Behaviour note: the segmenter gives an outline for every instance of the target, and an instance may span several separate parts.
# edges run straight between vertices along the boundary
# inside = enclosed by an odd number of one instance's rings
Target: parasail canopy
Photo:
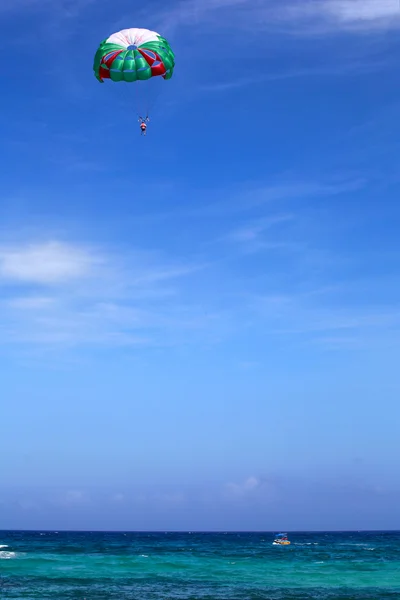
[[[156,77],[161,77],[166,80],[172,77],[175,64],[175,56],[167,40],[156,32],[146,29],[132,28],[123,30],[113,34],[101,43],[96,53],[94,61],[94,74],[102,84],[106,78],[118,83],[122,81],[129,82],[144,81]]]

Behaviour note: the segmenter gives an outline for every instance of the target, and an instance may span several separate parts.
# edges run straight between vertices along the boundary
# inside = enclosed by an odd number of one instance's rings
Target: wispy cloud
[[[85,14],[94,4],[95,0],[14,0],[11,2],[0,2],[0,15],[4,18],[17,18],[22,13],[30,17],[35,24],[30,28],[25,27],[23,32],[16,29],[10,39],[10,45],[19,45],[29,43],[33,43],[39,33],[42,37],[43,44],[54,43],[55,38],[59,43],[63,43],[79,29],[83,30],[82,19]],[[68,74],[68,81],[73,82],[76,80]],[[64,61],[63,52],[58,59]],[[66,64],[63,63],[64,70],[66,73]]]
[[[213,19],[224,11],[230,11],[236,8],[251,4],[249,0],[179,0],[174,6],[163,12],[160,21],[160,29],[170,33],[181,26],[189,24],[196,24]]]
[[[54,298],[48,297],[33,296],[29,297],[12,298],[6,305],[11,308],[24,311],[27,310],[44,310],[49,308],[54,302]]]
[[[30,11],[41,12],[49,12],[56,13],[60,16],[66,18],[76,18],[86,7],[94,2],[94,0],[70,0],[69,2],[65,2],[65,0],[12,0],[14,1],[9,3],[5,2],[0,3],[0,13],[17,13],[21,11],[30,12]]]
[[[279,214],[273,216],[257,220],[258,221],[251,222],[240,228],[232,231],[224,238],[228,241],[237,242],[246,242],[253,241],[258,238],[260,234],[275,226],[292,220],[295,218],[293,214]]]
[[[14,343],[58,345],[95,344],[126,345],[172,343],[174,339],[198,332],[209,323],[211,329],[212,315],[205,316],[201,308],[192,303],[187,304],[181,295],[178,283],[205,266],[194,263],[162,259],[151,252],[132,252],[128,255],[77,244],[53,241],[9,246],[0,249],[0,283],[3,287],[3,293],[0,343]]]
[[[346,268],[346,253],[332,246],[329,235],[334,233],[327,221],[330,203],[323,202],[332,196],[359,190],[365,183],[360,180],[331,182],[296,182],[232,190],[232,196],[226,192],[224,201],[200,208],[196,215],[196,230],[200,235],[193,245],[193,253],[200,247],[201,255],[174,257],[163,252],[75,242],[57,238],[31,240],[33,233],[15,236],[19,241],[0,245],[0,285],[2,293],[0,317],[0,344],[15,347],[56,347],[67,348],[77,346],[126,347],[151,347],[220,342],[227,335],[247,335],[251,326],[267,335],[283,337],[294,343],[322,344],[327,347],[351,345],[384,334],[392,335],[399,325],[398,311],[394,305],[355,303],[353,294],[351,306],[346,303],[346,289],[337,290],[338,269]],[[220,220],[213,218],[212,241],[207,243],[201,233],[200,216],[206,220],[218,216],[224,217]],[[213,292],[216,278],[225,284],[221,295]],[[253,356],[243,356],[243,361],[252,360]],[[183,213],[186,219],[195,213]],[[339,224],[335,223],[336,236]]]
[[[327,27],[336,28],[347,30],[362,30],[396,28],[400,26],[400,8],[397,0],[306,0],[304,2],[298,3],[292,3],[286,6],[286,18],[295,20],[299,19],[303,22],[308,22],[310,25],[323,24]]]
[[[125,494],[121,493],[118,492],[118,493],[113,494],[111,498],[112,502],[119,504],[125,502],[126,498]]]
[[[259,219],[245,223],[239,227],[235,228],[217,240],[218,242],[230,244],[234,246],[241,252],[249,254],[272,249],[287,249],[294,246],[293,242],[284,240],[279,235],[281,232],[282,227],[296,219],[294,214],[276,214],[271,216]],[[277,235],[276,228],[278,231],[278,237]]]
[[[327,183],[300,181],[295,181],[282,184],[258,185],[254,182],[245,186],[238,190],[237,187],[233,190],[224,192],[225,199],[217,201],[211,204],[206,204],[199,208],[192,211],[191,215],[196,216],[212,217],[221,216],[225,217],[228,214],[242,213],[267,204],[287,200],[298,200],[306,198],[325,197],[337,195],[361,189],[365,186],[365,181],[361,179],[352,179],[352,180]]]
[[[182,25],[208,23],[220,27],[233,27],[255,31],[273,31],[298,35],[333,32],[363,32],[398,28],[400,24],[400,15],[398,0],[305,0],[300,2],[296,0],[283,0],[279,2],[272,0],[187,0],[177,4],[163,15],[162,26],[169,31]]]
[[[199,89],[204,92],[224,92],[248,86],[270,82],[301,78],[343,76],[350,75],[352,76],[366,74],[393,66],[393,63],[386,61],[374,61],[366,61],[346,62],[334,65],[326,65],[322,67],[312,67],[292,70],[275,73],[259,73],[253,77],[239,78],[235,80],[219,82],[201,85]]]
[[[289,338],[296,344],[301,341],[309,343],[316,343],[327,349],[357,348],[382,341],[385,345],[389,341],[399,344],[400,322],[400,307],[395,304],[389,305],[366,304],[360,303],[353,307],[337,303],[336,299],[337,291],[327,288],[313,292],[286,294],[277,294],[255,297],[250,301],[252,308],[262,319],[257,323],[260,328],[262,321],[270,334]]]

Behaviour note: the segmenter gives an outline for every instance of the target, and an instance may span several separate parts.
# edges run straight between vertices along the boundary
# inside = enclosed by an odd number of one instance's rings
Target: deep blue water
[[[272,547],[273,533],[108,533],[0,532],[0,599],[65,599],[196,600],[312,600],[400,600],[400,533],[289,533],[292,545],[288,547]]]

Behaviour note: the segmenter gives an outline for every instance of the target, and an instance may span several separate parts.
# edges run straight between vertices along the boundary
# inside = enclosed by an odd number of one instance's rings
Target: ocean
[[[0,532],[0,600],[16,599],[157,600],[220,600],[224,599],[241,600],[382,600],[387,599],[400,600],[400,533],[381,532],[343,533],[288,533],[293,545],[286,547],[272,546],[273,533],[144,533]]]

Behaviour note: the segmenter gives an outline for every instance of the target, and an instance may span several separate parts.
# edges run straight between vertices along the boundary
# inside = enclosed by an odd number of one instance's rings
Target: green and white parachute
[[[114,82],[126,81],[130,83],[147,80],[153,77],[162,77],[167,80],[172,77],[175,64],[175,56],[167,40],[157,33],[146,29],[132,28],[123,30],[113,34],[101,43],[95,55],[94,66],[95,77],[101,82],[108,78]]]

